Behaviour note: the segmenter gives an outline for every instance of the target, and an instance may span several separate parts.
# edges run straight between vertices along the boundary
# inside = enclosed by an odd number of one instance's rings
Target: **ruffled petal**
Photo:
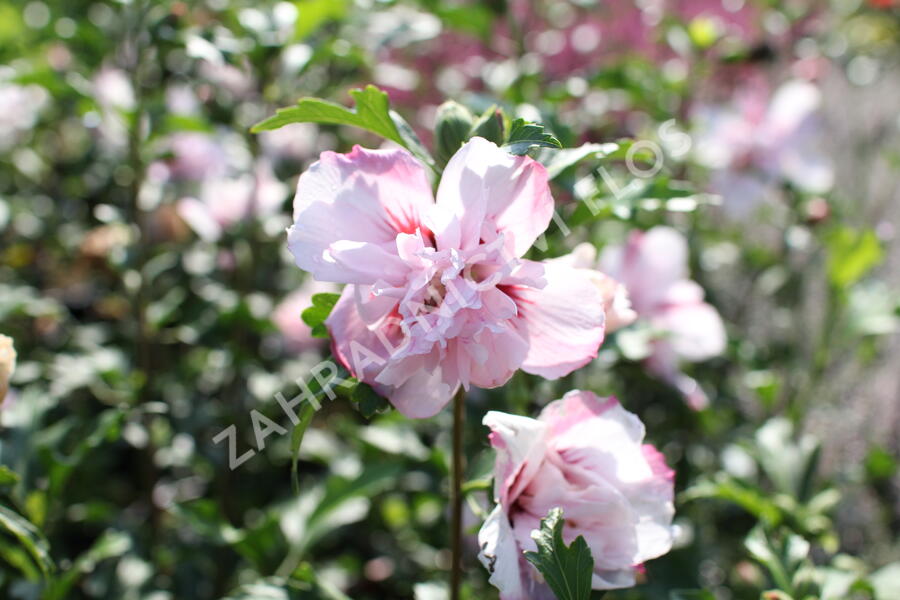
[[[509,250],[517,257],[522,256],[546,229],[552,217],[554,205],[545,168],[541,164],[526,156],[513,156],[487,140],[477,137],[467,142],[451,159],[444,171],[437,193],[437,207],[434,222],[441,223],[441,228],[435,235],[439,248],[457,247],[463,249],[473,248],[482,240],[501,232],[506,236]]]
[[[501,288],[513,298],[518,308],[518,315],[514,320],[514,325],[529,345],[529,351],[522,365],[524,371],[550,379],[555,379],[568,374],[594,359],[604,338],[605,314],[601,294],[585,270],[571,268],[561,264],[545,263],[543,276],[547,285],[541,289],[525,286],[510,286]],[[522,261],[526,264],[532,261]]]
[[[341,283],[375,284],[370,270],[354,269],[351,261],[340,261],[334,255],[338,243],[358,249],[371,250],[374,260],[381,261],[386,271],[393,274],[403,263],[386,257],[396,255],[395,241],[398,233],[413,233],[422,226],[422,214],[434,203],[431,189],[423,167],[405,150],[367,150],[357,146],[348,154],[326,152],[300,177],[294,202],[294,224],[288,231],[288,244],[298,266],[312,273],[316,279]]]
[[[529,483],[541,466],[545,450],[546,425],[538,420],[491,410],[483,419],[483,424],[491,429],[490,440],[496,452],[495,475],[495,499],[503,506],[507,508],[513,503],[521,492]]]

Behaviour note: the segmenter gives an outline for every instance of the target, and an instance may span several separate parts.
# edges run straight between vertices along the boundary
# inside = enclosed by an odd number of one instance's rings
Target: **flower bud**
[[[498,145],[502,145],[505,141],[504,124],[504,118],[502,110],[493,106],[482,114],[472,127],[472,135],[484,138]]]
[[[451,100],[444,103],[437,110],[435,130],[435,141],[438,160],[441,164],[445,164],[468,139],[473,126],[473,118],[468,109],[458,103]]]
[[[0,334],[0,404],[4,400],[9,386],[9,380],[15,368],[16,356],[12,338],[4,335]]]

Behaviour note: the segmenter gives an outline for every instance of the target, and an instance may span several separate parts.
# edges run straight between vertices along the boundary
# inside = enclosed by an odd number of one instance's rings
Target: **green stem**
[[[452,478],[450,494],[451,500],[451,550],[452,556],[450,590],[450,600],[459,600],[462,575],[462,504],[463,496],[462,491],[464,463],[463,444],[463,436],[465,409],[465,391],[461,388],[454,397],[453,404],[452,461]]]

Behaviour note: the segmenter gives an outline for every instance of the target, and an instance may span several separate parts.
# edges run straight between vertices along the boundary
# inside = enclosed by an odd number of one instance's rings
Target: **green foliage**
[[[303,311],[301,317],[304,322],[311,328],[313,336],[319,338],[328,338],[329,336],[325,323],[333,308],[340,298],[340,294],[326,293],[314,294],[312,298],[313,305]]]
[[[366,419],[370,419],[378,413],[383,412],[388,409],[390,405],[387,400],[376,392],[370,385],[363,383],[358,383],[353,388],[350,397],[351,402],[355,403],[360,412]]]
[[[438,164],[446,164],[452,156],[470,137],[473,126],[473,117],[467,108],[453,101],[447,101],[438,108],[435,125],[435,137],[436,155]]]
[[[4,506],[0,506],[0,526],[3,532],[15,540],[37,567],[42,575],[46,578],[55,568],[54,563],[50,556],[48,542],[37,527],[19,514]],[[4,536],[4,539],[0,539],[0,550],[8,560],[14,560],[27,576],[32,572],[29,564],[21,562],[16,557],[21,556],[11,544],[9,537]]]
[[[256,133],[276,129],[292,123],[317,123],[354,126],[369,131],[403,146],[428,165],[432,165],[434,161],[408,125],[400,116],[391,110],[387,93],[373,85],[369,85],[364,88],[351,90],[350,94],[355,102],[355,110],[348,109],[343,106],[318,98],[307,97],[299,99],[297,106],[278,109],[276,115],[254,125],[250,131]]]
[[[533,538],[538,548],[538,552],[525,552],[525,558],[536,567],[559,600],[590,600],[594,561],[591,552],[582,536],[578,536],[568,548],[564,543],[562,535],[564,522],[562,510],[556,507],[550,511],[545,519],[542,519],[540,529],[533,532]]]
[[[509,135],[504,146],[511,154],[518,155],[523,155],[533,148],[562,148],[561,143],[551,134],[544,131],[544,126],[539,124],[529,122],[520,118],[512,122]]]
[[[833,230],[826,240],[828,247],[828,272],[831,283],[837,288],[842,290],[848,288],[859,281],[874,267],[880,263],[883,257],[883,250],[875,232],[870,230],[860,231],[845,227]]]

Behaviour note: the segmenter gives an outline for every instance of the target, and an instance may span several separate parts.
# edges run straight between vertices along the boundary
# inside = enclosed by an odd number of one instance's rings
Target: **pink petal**
[[[518,546],[506,513],[498,504],[485,521],[478,533],[478,542],[480,549],[478,557],[490,574],[489,582],[500,590],[500,600],[528,600],[532,597],[527,593],[523,583],[523,575],[520,558],[521,550]]]
[[[602,415],[612,408],[620,405],[615,397],[601,398],[589,391],[573,390],[564,395],[562,399],[551,402],[541,412],[539,420],[547,424],[550,428],[551,435],[556,436],[562,435],[573,426],[585,420]]]
[[[670,286],[688,276],[688,252],[686,240],[680,233],[670,227],[656,227],[646,232],[633,231],[625,247],[613,247],[605,249],[601,257],[601,270],[626,286],[631,302],[638,314],[645,315],[652,313]]]
[[[398,233],[412,233],[422,226],[421,214],[434,204],[431,189],[423,167],[405,150],[367,150],[357,146],[348,154],[326,152],[300,177],[294,202],[294,224],[288,231],[288,244],[298,266],[312,273],[316,279],[341,283],[376,283],[370,272],[348,268],[347,262],[340,263],[334,255],[335,244],[356,243],[358,248],[370,249],[387,270],[399,268],[398,264],[383,255],[396,255],[395,239]]]
[[[555,379],[568,374],[595,358],[604,337],[604,317],[603,300],[598,290],[584,270],[570,268],[560,264],[544,263],[544,277],[547,283],[543,289],[521,286],[509,286],[504,289],[516,302],[520,314],[514,321],[516,327],[529,344],[529,351],[522,365],[524,371],[550,379]],[[522,261],[527,264],[533,261]]]
[[[434,416],[446,406],[458,389],[459,383],[449,384],[444,381],[442,370],[438,367],[432,370],[420,369],[416,372],[403,383],[388,392],[388,399],[403,415],[409,418],[428,418]]]
[[[710,304],[694,301],[667,306],[653,322],[667,333],[666,340],[680,359],[694,362],[703,361],[721,354],[725,350],[727,338],[723,322],[717,311]],[[694,286],[703,293],[695,283],[685,281],[684,286]]]
[[[455,247],[466,249],[474,247],[487,235],[501,233],[505,235],[512,251],[516,257],[522,256],[546,229],[552,217],[554,205],[545,168],[541,164],[526,156],[517,157],[509,154],[485,139],[476,137],[467,142],[451,159],[444,171],[437,194],[437,211],[442,215],[434,221],[442,223],[442,229],[434,232],[439,248]]]
[[[382,331],[382,339],[365,324],[358,311],[356,300],[356,286],[349,285],[344,288],[340,298],[326,321],[332,340],[332,353],[355,378],[370,384],[375,384],[375,379],[388,363],[390,352],[390,345],[398,346],[403,343],[402,333],[399,329]]]
[[[489,411],[481,421],[491,429],[490,440],[496,451],[495,478],[495,499],[504,507],[509,508],[524,488],[529,484],[541,465],[545,449],[546,425],[537,420],[526,417],[513,415],[496,411]]]

